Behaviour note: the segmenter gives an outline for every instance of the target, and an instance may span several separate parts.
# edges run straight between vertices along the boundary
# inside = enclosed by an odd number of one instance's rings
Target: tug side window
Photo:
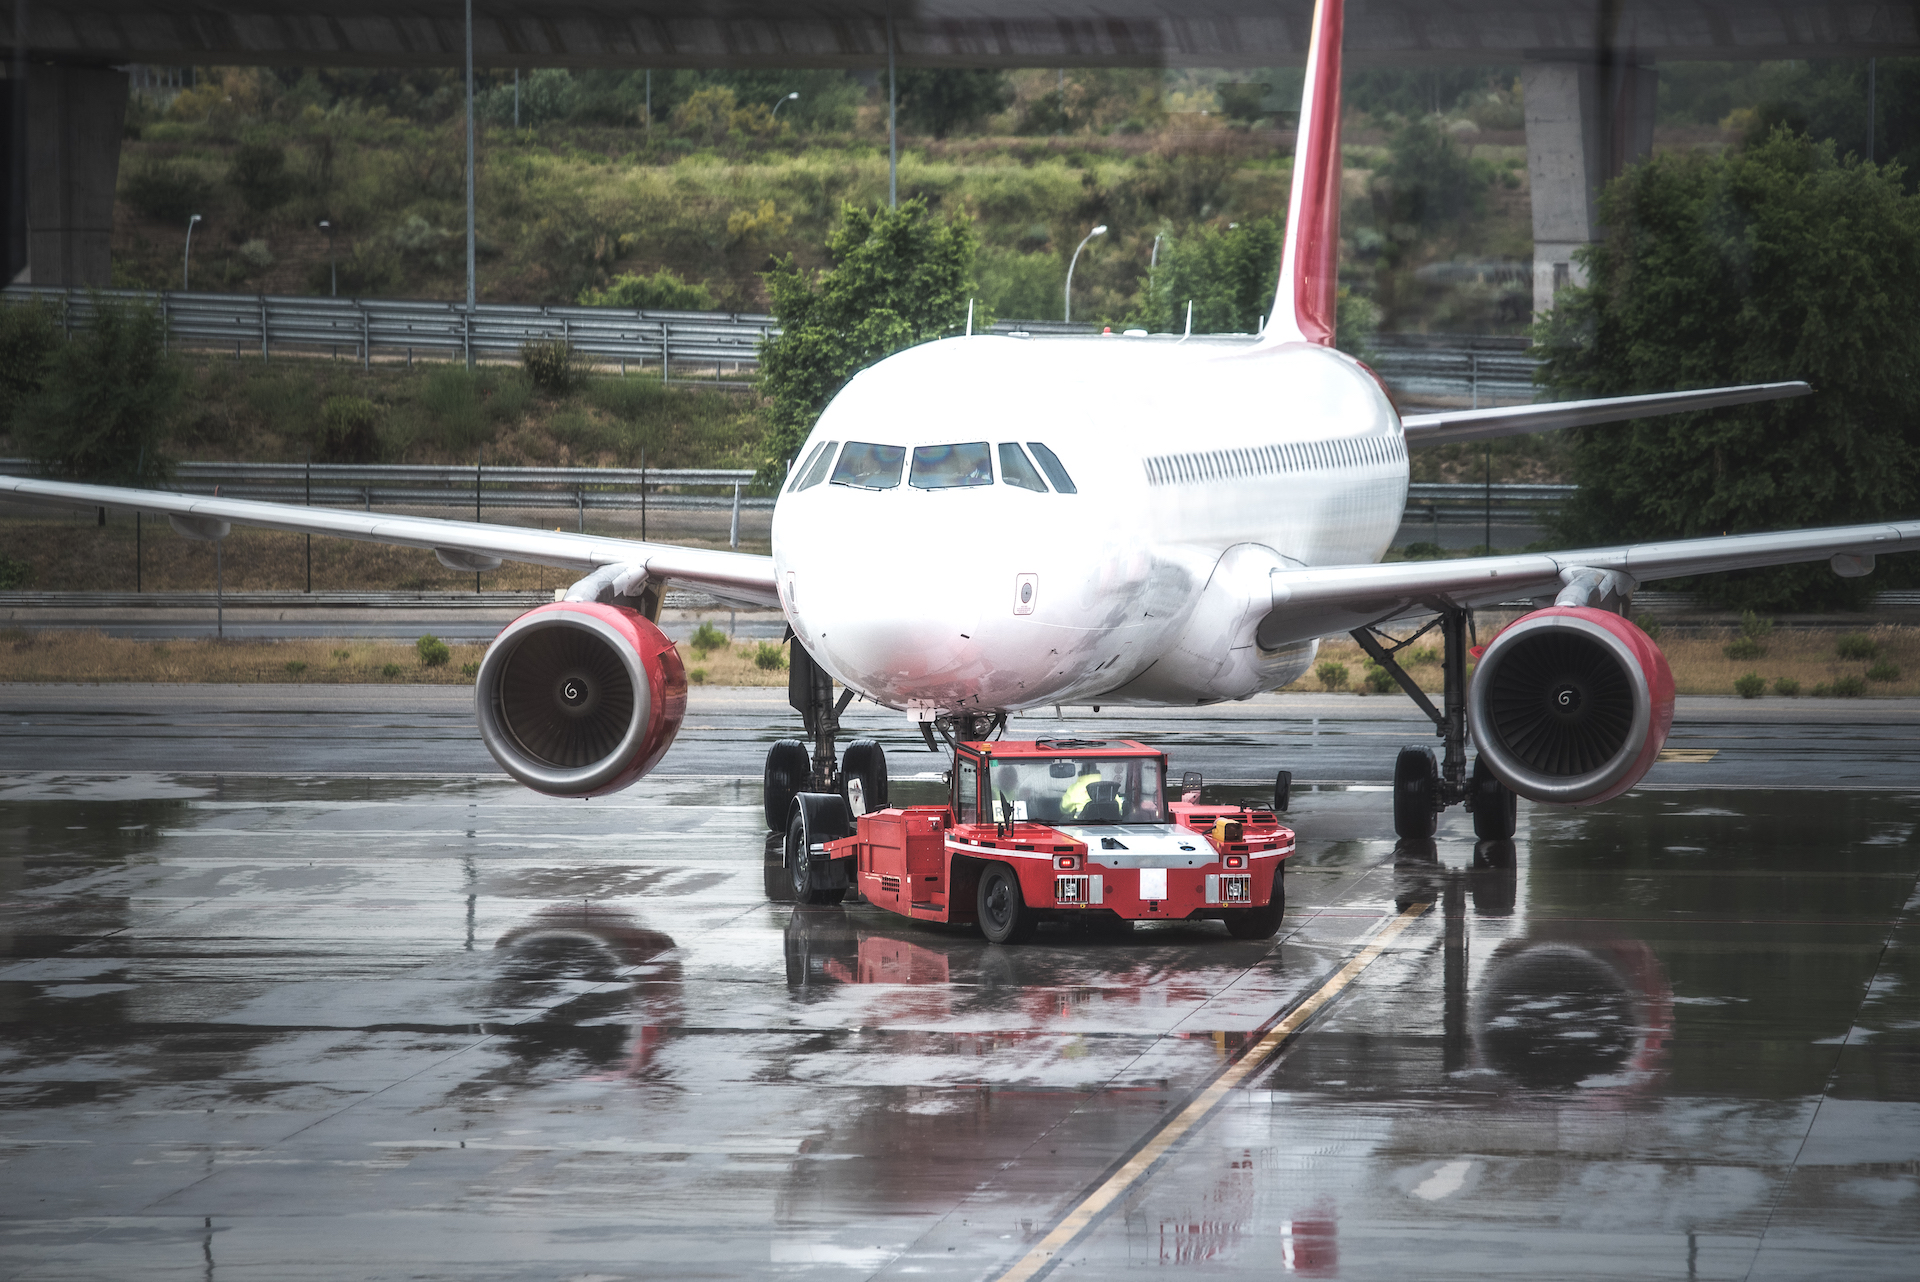
[[[874,489],[898,488],[905,451],[902,446],[849,441],[832,472],[833,484]]]
[[[1000,469],[1003,480],[1010,485],[1042,493],[1046,493],[1046,486],[1017,442],[1003,442],[998,445]]]
[[[1044,444],[1036,442],[1028,442],[1028,446],[1053,485],[1054,489],[1061,494],[1077,494],[1077,488],[1054,452]]]
[[[838,442],[828,441],[796,488],[800,490],[804,490],[819,484],[826,476],[828,466],[833,458]]]
[[[957,786],[956,823],[976,823],[978,808],[976,765],[971,761],[963,759],[958,765]]]

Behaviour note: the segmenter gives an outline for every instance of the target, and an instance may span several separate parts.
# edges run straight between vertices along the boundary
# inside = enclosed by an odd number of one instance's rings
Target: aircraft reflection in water
[[[504,1031],[515,1054],[529,1063],[541,1064],[568,1052],[586,1058],[606,1075],[641,1076],[649,1070],[666,1028],[680,1022],[681,965],[671,955],[676,942],[666,934],[642,926],[623,911],[583,902],[549,906],[497,940],[498,970],[492,995],[499,1008],[547,1010],[540,1019],[514,1024]],[[556,1001],[569,987],[582,990],[570,1000]]]

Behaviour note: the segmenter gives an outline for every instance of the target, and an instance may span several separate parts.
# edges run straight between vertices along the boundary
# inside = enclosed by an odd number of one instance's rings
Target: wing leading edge
[[[528,562],[586,574],[606,565],[644,565],[649,578],[696,588],[723,600],[745,606],[779,607],[771,557],[483,523],[365,513],[344,510],[0,476],[0,495],[72,507],[104,507],[165,515],[193,528],[215,534],[223,523],[434,550],[447,565],[480,567],[485,558]]]
[[[1553,597],[1582,569],[1624,575],[1626,590],[1660,579],[1831,559],[1836,573],[1853,578],[1871,571],[1876,555],[1920,549],[1920,520],[1649,543],[1603,548],[1440,561],[1399,562],[1273,571],[1269,578],[1272,607],[1257,631],[1260,644],[1268,648],[1449,607],[1473,607],[1524,598]]]
[[[1402,423],[1408,447],[1455,443],[1558,430],[1666,414],[1701,410],[1808,395],[1814,390],[1806,382],[1792,381],[1632,396],[1442,412],[1404,417]]]

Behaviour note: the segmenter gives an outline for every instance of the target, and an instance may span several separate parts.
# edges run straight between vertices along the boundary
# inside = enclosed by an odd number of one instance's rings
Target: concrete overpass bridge
[[[930,0],[893,4],[853,0],[572,0],[474,0],[474,61],[483,67],[794,67],[877,68],[894,52],[899,65],[975,67],[1265,67],[1304,61],[1311,0]],[[1601,235],[1594,204],[1600,185],[1651,149],[1657,62],[1920,55],[1920,3],[1653,0],[1349,0],[1346,44],[1352,65],[1521,65],[1535,228],[1535,305],[1546,306],[1556,285],[1578,277],[1571,250]],[[34,284],[105,284],[127,64],[374,66],[459,66],[467,34],[462,0],[15,0],[8,65],[26,81],[17,92],[9,222],[31,230],[10,258],[27,260]]]

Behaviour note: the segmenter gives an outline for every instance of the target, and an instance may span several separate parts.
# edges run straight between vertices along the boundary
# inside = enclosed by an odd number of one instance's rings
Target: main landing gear
[[[1476,757],[1469,771],[1467,755],[1466,662],[1471,621],[1468,610],[1451,608],[1407,639],[1393,639],[1373,628],[1355,629],[1351,635],[1374,661],[1387,671],[1435,724],[1445,757],[1438,763],[1431,747],[1407,745],[1397,755],[1392,781],[1395,833],[1402,838],[1425,839],[1433,836],[1441,810],[1463,802],[1472,815],[1476,837],[1485,842],[1511,839],[1517,824],[1517,798],[1487,770],[1483,758]],[[1437,707],[1397,662],[1395,655],[1437,627],[1443,640],[1444,710]]]

